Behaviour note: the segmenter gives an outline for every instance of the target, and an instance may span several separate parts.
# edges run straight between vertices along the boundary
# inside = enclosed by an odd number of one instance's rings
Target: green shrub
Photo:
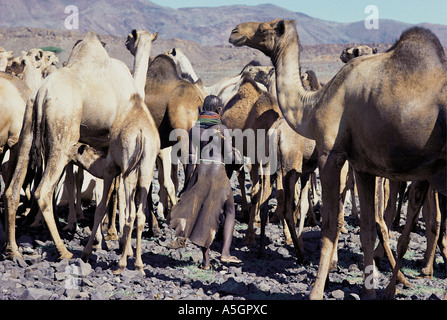
[[[49,46],[47,47],[42,47],[41,49],[44,51],[50,51],[55,53],[56,54],[63,52],[64,50],[58,47]]]

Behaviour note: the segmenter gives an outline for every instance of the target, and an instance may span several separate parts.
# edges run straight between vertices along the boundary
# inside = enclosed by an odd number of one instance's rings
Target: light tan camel
[[[7,51],[2,47],[0,47],[0,72],[5,72],[8,65],[8,60],[12,59],[13,55],[13,52],[11,51]]]
[[[445,127],[447,111],[447,66],[445,54],[439,41],[433,33],[423,28],[412,28],[403,33],[400,39],[385,53],[357,58],[347,64],[320,91],[308,92],[303,88],[299,71],[299,43],[295,21],[276,20],[264,23],[242,23],[231,32],[230,42],[238,46],[246,45],[262,51],[271,58],[275,67],[279,105],[285,117],[294,130],[308,138],[315,139],[319,156],[319,167],[323,197],[321,254],[317,277],[310,295],[310,299],[322,299],[331,260],[342,224],[340,193],[340,171],[347,159],[354,167],[362,212],[360,218],[362,247],[364,254],[365,279],[373,276],[373,253],[376,234],[375,225],[375,175],[398,181],[427,179],[439,193],[446,194],[446,131]],[[375,298],[375,288],[365,285],[366,298]],[[384,241],[385,249],[390,251],[388,242]],[[371,77],[371,70],[375,71],[375,76]]]
[[[143,266],[141,244],[142,231],[145,225],[145,213],[148,209],[147,199],[154,172],[156,157],[160,149],[160,140],[155,124],[140,95],[136,93],[128,103],[133,106],[125,114],[121,114],[110,130],[110,144],[107,156],[84,144],[75,145],[73,160],[81,165],[95,176],[104,178],[104,192],[101,200],[95,212],[95,218],[93,228],[88,242],[83,252],[83,259],[87,259],[91,253],[95,236],[101,233],[99,227],[107,211],[107,204],[109,200],[112,183],[114,178],[121,174],[121,183],[124,187],[125,205],[125,212],[121,212],[126,218],[121,241],[123,252],[118,264],[118,268],[112,272],[119,274],[127,267],[127,257],[133,255],[131,244],[131,235],[135,221],[137,219],[136,252],[135,268],[143,273]]]
[[[144,97],[146,78],[152,44],[158,38],[158,32],[153,34],[148,31],[133,29],[131,33],[128,36],[126,42],[126,47],[134,57],[133,70],[133,77],[135,80],[140,96]],[[107,240],[118,240],[118,232],[116,229],[116,208],[118,205],[120,213],[119,222],[120,234],[123,234],[125,220],[126,218],[124,214],[126,206],[124,194],[124,186],[121,182],[120,177],[114,186],[119,186],[115,190],[118,194],[116,201],[114,201],[114,208],[108,230]],[[151,213],[153,214],[153,210],[151,209]]]
[[[67,67],[59,69],[44,80],[35,97],[27,103],[24,119],[24,125],[20,136],[18,157],[12,163],[16,164],[14,173],[11,180],[6,182],[5,207],[7,213],[6,226],[7,233],[6,253],[8,257],[20,256],[15,239],[15,216],[19,200],[19,191],[25,177],[30,157],[35,167],[41,166],[40,157],[44,156],[45,167],[42,179],[34,194],[61,258],[71,258],[73,254],[68,251],[60,237],[53,217],[52,194],[65,166],[72,160],[72,147],[80,141],[98,150],[108,150],[112,126],[121,119],[121,115],[131,112],[138,102],[134,97],[137,93],[134,80],[125,64],[120,61],[110,58],[94,33],[90,32],[72,50]]]
[[[10,150],[11,153],[10,158],[14,158],[17,151],[17,143],[19,139],[25,112],[26,102],[31,94],[31,91],[24,81],[10,74],[4,72],[0,72],[0,112],[2,116],[0,118],[0,166],[3,161],[6,151]],[[5,181],[9,181],[12,171],[8,169],[2,170],[3,178]]]

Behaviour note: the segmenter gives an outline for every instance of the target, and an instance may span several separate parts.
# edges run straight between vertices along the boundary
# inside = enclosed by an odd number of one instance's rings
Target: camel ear
[[[174,48],[171,50],[171,54],[174,56],[176,56],[176,48]]]
[[[155,41],[158,37],[158,32],[156,32],[153,36],[153,40],[151,41]]]
[[[38,61],[42,59],[43,57],[43,52],[44,51],[40,50],[39,49],[38,54],[35,58],[36,61]]]
[[[285,31],[285,22],[284,20],[280,20],[277,25],[276,29],[280,35],[283,35]]]

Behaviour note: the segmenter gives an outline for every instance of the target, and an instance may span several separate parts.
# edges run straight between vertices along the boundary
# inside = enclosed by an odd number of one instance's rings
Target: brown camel
[[[169,148],[175,145],[181,149],[180,156],[178,149],[174,150],[174,157],[178,157],[180,161],[185,167],[188,153],[188,134],[197,119],[203,103],[203,96],[195,86],[189,82],[180,78],[177,72],[176,67],[172,59],[167,56],[162,54],[154,58],[149,65],[145,87],[145,102],[151,113],[159,130],[162,149]],[[171,163],[177,163],[177,160],[171,162],[171,151],[168,149],[161,152],[162,160],[157,163],[163,167],[159,168],[159,172],[163,172],[164,181],[169,182]],[[176,203],[175,189],[166,185],[172,205]],[[171,137],[175,133],[185,133],[181,137],[176,135]],[[179,129],[174,132],[173,129]]]
[[[7,214],[6,225],[7,235],[6,253],[8,257],[20,256],[15,239],[15,215],[18,207],[20,187],[23,183],[30,158],[35,167],[41,166],[40,156],[44,157],[45,166],[43,175],[34,195],[46,222],[61,258],[71,258],[73,254],[68,251],[59,235],[54,219],[52,201],[54,189],[65,167],[72,159],[73,146],[79,141],[99,150],[105,151],[109,148],[111,130],[116,121],[122,120],[122,115],[130,112],[140,105],[135,96],[137,92],[134,81],[126,65],[120,61],[110,58],[95,34],[90,31],[84,39],[76,44],[71,53],[67,67],[56,70],[44,80],[35,97],[29,100],[25,112],[23,129],[20,135],[18,157],[11,162],[15,168],[11,181],[6,181],[5,206]]]
[[[246,236],[247,243],[252,244],[255,236],[254,229],[255,216],[264,205],[270,193],[263,192],[269,184],[270,174],[262,175],[259,172],[260,168],[267,163],[261,163],[254,153],[249,151],[257,152],[256,145],[263,143],[268,147],[268,131],[276,120],[282,115],[274,99],[267,92],[260,89],[254,81],[248,76],[243,76],[239,82],[238,87],[237,94],[226,104],[221,112],[222,119],[229,129],[233,129],[233,145],[240,151],[242,155],[249,158],[251,164],[250,175],[252,183],[252,188],[251,197],[252,205],[250,209],[248,230]],[[247,146],[247,141],[244,142],[244,135],[250,136],[251,133],[254,140],[255,148],[251,145]],[[245,176],[241,173],[238,177],[241,190],[245,187]],[[263,141],[258,141],[258,130],[265,130],[265,134],[261,137]]]
[[[375,175],[398,181],[427,179],[440,194],[446,195],[446,166],[447,62],[442,46],[436,36],[428,30],[421,28],[412,28],[403,33],[398,41],[383,54],[359,57],[346,64],[324,88],[311,93],[304,89],[299,75],[299,42],[295,21],[276,20],[264,23],[242,23],[231,32],[230,42],[238,46],[246,45],[262,51],[271,58],[275,67],[279,106],[288,122],[297,132],[316,141],[319,157],[318,161],[323,195],[321,254],[317,277],[310,295],[310,299],[322,299],[331,261],[342,225],[342,204],[339,200],[340,190],[340,171],[347,159],[353,166],[358,187],[362,212],[360,218],[362,247],[364,255],[365,279],[373,276],[373,255],[375,236]],[[367,298],[375,298],[375,289],[365,283],[365,293]],[[390,250],[388,242],[384,241],[385,250]]]
[[[447,249],[446,244],[447,238],[439,238],[441,229],[441,214],[444,218],[446,212],[445,206],[439,206],[439,197],[436,191],[432,188],[428,188],[426,182],[421,181],[417,181],[410,186],[409,195],[410,197],[407,221],[403,232],[399,238],[398,248],[399,252],[398,256],[399,258],[397,263],[399,264],[408,247],[410,231],[415,222],[421,205],[423,205],[422,210],[424,220],[426,224],[427,249],[424,258],[424,266],[422,270],[423,276],[431,278],[433,275],[433,267],[436,245],[439,239],[439,245],[445,260],[446,254],[443,248]],[[384,217],[388,230],[390,230],[392,221],[400,218],[400,213],[403,200],[403,194],[405,190],[407,182],[389,181],[388,179],[376,178],[381,180],[376,182],[376,188],[381,188],[384,190],[376,190],[376,194],[381,193],[382,202],[380,206],[385,207]],[[340,59],[345,63],[359,56],[376,54],[377,50],[364,45],[347,48],[341,54]],[[383,256],[383,247],[380,242],[375,251],[375,259],[378,260]],[[390,284],[389,293],[394,290]],[[354,192],[353,185],[350,192]],[[355,178],[350,176],[352,182]],[[446,237],[445,231],[441,233]],[[400,193],[399,201],[396,200]],[[419,202],[423,199],[423,203]],[[395,270],[399,270],[398,266]],[[394,282],[398,279],[393,279]],[[379,211],[384,209],[380,208]]]

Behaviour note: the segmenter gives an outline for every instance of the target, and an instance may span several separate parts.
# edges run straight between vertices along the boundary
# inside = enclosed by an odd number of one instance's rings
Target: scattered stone
[[[20,297],[19,299],[22,300],[47,300],[52,296],[52,292],[45,289],[37,288],[27,288]]]
[[[337,300],[343,300],[345,296],[344,290],[343,292],[342,290],[338,289],[339,290],[335,290],[331,292],[331,296]]]

